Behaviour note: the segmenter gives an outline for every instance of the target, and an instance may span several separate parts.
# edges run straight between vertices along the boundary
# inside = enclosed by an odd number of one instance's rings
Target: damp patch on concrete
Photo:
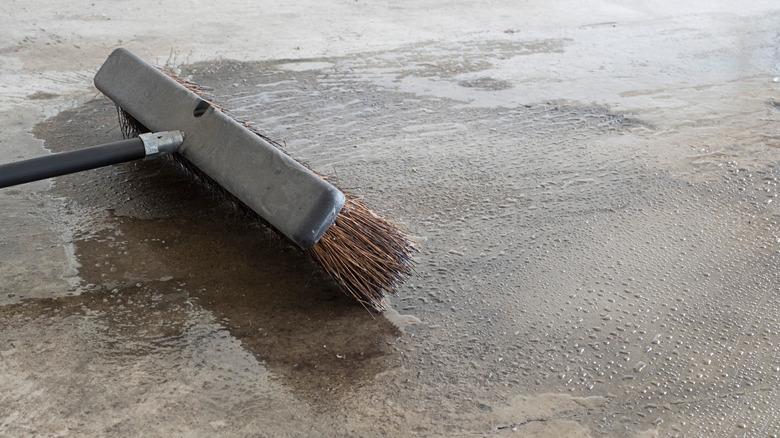
[[[37,255],[71,244],[76,294],[28,296],[35,274],[16,264],[0,308],[0,432],[11,434],[125,435],[135,433],[246,435],[259,434],[407,435],[660,436],[777,435],[778,377],[778,188],[780,173],[772,128],[771,75],[743,75],[767,50],[765,35],[775,35],[771,14],[751,26],[753,61],[733,66],[728,51],[711,50],[712,38],[699,38],[703,20],[615,26],[613,22],[556,32],[483,34],[342,56],[245,62],[226,59],[178,65],[181,74],[211,89],[219,102],[278,141],[287,152],[365,198],[367,203],[407,228],[421,246],[416,273],[392,300],[386,316],[369,312],[343,295],[306,258],[268,229],[247,219],[169,162],[132,163],[56,179],[49,195],[62,199],[62,210],[49,210],[11,194],[15,222],[50,211],[49,225],[66,216],[64,239],[25,241],[25,233],[3,233],[2,262],[21,252],[33,267]],[[33,132],[54,152],[118,139],[114,107],[102,99],[86,100],[38,125]],[[649,51],[649,34],[708,45],[665,45]],[[740,37],[741,20],[727,34]],[[28,87],[20,99],[44,88]],[[625,49],[626,57],[614,57],[615,48]]]

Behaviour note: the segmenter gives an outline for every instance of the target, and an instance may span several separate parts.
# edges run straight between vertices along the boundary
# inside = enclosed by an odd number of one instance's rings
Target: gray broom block
[[[186,135],[178,153],[266,220],[274,227],[304,249],[314,246],[333,223],[343,207],[345,196],[338,189],[291,158],[162,72],[125,49],[119,48],[111,54],[96,75],[94,81],[97,88],[148,129],[155,131],[180,130]]]

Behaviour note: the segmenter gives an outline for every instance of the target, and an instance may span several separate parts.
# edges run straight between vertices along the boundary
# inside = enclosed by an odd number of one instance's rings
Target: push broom
[[[172,154],[188,168],[228,195],[233,200],[260,217],[299,247],[328,273],[344,291],[366,306],[383,309],[382,297],[396,292],[397,288],[412,272],[412,254],[417,250],[396,225],[372,212],[358,197],[341,191],[324,178],[284,153],[247,124],[236,120],[194,85],[169,75],[142,60],[127,50],[120,48],[113,51],[94,78],[95,86],[118,106],[124,132],[136,129],[152,131],[119,142],[7,164],[0,166],[0,188],[117,163]]]

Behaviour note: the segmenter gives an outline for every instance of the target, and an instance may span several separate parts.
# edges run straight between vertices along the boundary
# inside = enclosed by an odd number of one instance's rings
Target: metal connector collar
[[[153,159],[176,152],[184,140],[184,134],[180,131],[166,131],[162,132],[140,134],[139,137],[143,142],[146,154],[144,159],[147,160]]]

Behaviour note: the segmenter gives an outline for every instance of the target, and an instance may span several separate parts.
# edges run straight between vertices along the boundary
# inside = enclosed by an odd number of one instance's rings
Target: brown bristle
[[[353,297],[363,305],[379,310],[384,310],[383,297],[397,293],[397,288],[414,272],[412,254],[418,251],[398,226],[374,213],[361,200],[339,188],[346,196],[344,207],[334,222],[315,246],[304,251],[332,277],[344,292]],[[198,85],[177,76],[170,71],[162,70],[169,76],[220,111],[234,118],[225,108],[215,102],[211,95]],[[133,137],[148,130],[125,111],[118,107],[120,126],[125,137]],[[181,157],[178,161],[213,189],[225,193],[225,198],[240,206],[244,205],[229,192]],[[239,121],[242,125],[274,146],[282,146],[245,122]],[[246,211],[261,219],[263,219],[246,206],[241,211]],[[322,178],[328,178],[315,172]]]
[[[387,294],[394,294],[398,285],[412,274],[412,254],[416,249],[397,226],[391,222],[380,217],[366,207],[363,202],[347,194],[347,199],[341,213],[316,245],[306,251],[324,270],[340,284],[344,290],[365,305],[370,305],[378,309],[383,309],[382,299]]]

